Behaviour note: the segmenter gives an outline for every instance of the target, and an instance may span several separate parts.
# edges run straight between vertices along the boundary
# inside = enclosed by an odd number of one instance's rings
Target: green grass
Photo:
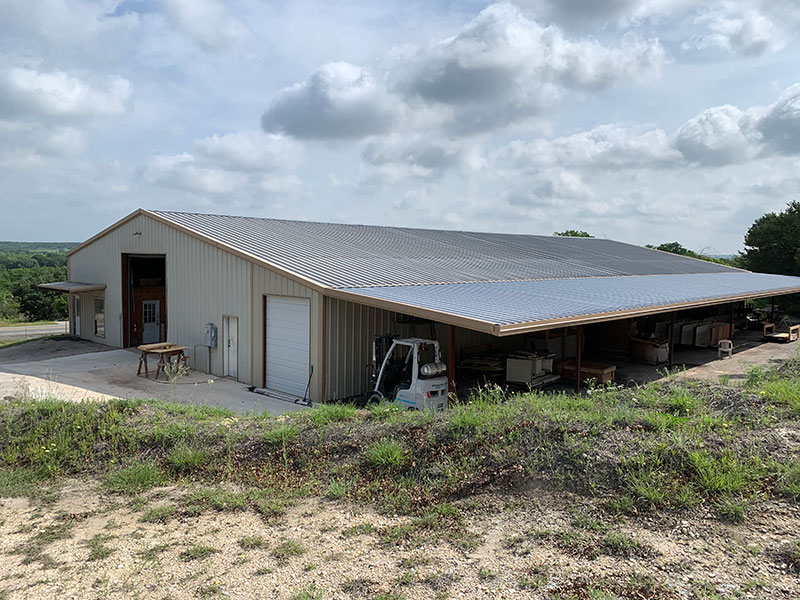
[[[763,397],[771,402],[788,406],[795,412],[800,412],[800,393],[797,392],[800,387],[800,380],[794,379],[774,379],[765,381],[760,384],[760,392]]]
[[[390,438],[384,438],[368,446],[364,453],[364,457],[367,463],[371,466],[378,469],[389,470],[397,468],[403,465],[407,459],[406,449],[401,443],[394,439]]]
[[[310,421],[316,425],[326,425],[326,424],[353,420],[358,417],[359,411],[351,404],[330,403],[320,405],[306,412],[305,415]]]
[[[107,475],[105,484],[109,490],[116,493],[129,494],[136,494],[150,489],[163,484],[166,480],[164,473],[154,462],[141,462],[113,471]]]
[[[107,542],[115,537],[107,534],[98,534],[87,540],[86,545],[89,549],[88,560],[93,561],[102,560],[109,557],[115,550],[107,546],[106,543]]]
[[[296,591],[290,596],[290,600],[322,600],[323,596],[323,592],[316,585],[312,584],[300,590]]]
[[[299,556],[305,553],[305,549],[301,543],[295,540],[289,539],[285,539],[274,547],[272,551],[272,556],[279,561],[287,561],[289,558]]]
[[[141,522],[152,523],[164,523],[174,516],[177,510],[175,506],[171,505],[164,505],[156,507],[147,510],[140,519]]]
[[[249,550],[265,548],[266,544],[265,540],[259,536],[246,536],[239,539],[238,542],[239,546],[244,550]]]
[[[169,514],[145,508],[146,492],[154,487],[190,481],[198,487],[175,503],[175,518],[206,512],[252,510],[269,519],[278,518],[309,493],[336,501],[370,503],[384,513],[410,515],[411,526],[376,533],[390,543],[412,544],[428,535],[441,535],[435,521],[457,520],[429,510],[453,498],[466,498],[484,490],[531,478],[556,491],[564,489],[601,498],[611,514],[690,509],[702,504],[713,508],[721,519],[748,518],[748,508],[765,497],[800,502],[800,463],[792,463],[776,449],[752,441],[769,438],[775,426],[797,431],[797,416],[789,401],[764,387],[800,392],[798,363],[781,372],[751,373],[752,385],[727,387],[723,396],[718,384],[672,381],[630,388],[596,387],[585,397],[539,392],[510,395],[495,386],[486,387],[444,413],[405,411],[384,402],[361,410],[347,404],[332,404],[282,417],[240,416],[211,407],[128,400],[77,403],[21,400],[0,400],[0,496],[40,497],[64,476],[102,477],[110,491],[139,496],[130,502],[132,509],[144,511],[143,519],[169,519]],[[453,543],[464,547],[474,542],[463,531],[453,535]],[[736,395],[732,404],[721,399]]]
[[[264,432],[263,437],[266,444],[275,447],[282,447],[295,442],[301,430],[295,425],[290,423],[271,426]]]
[[[194,544],[180,554],[180,558],[185,561],[191,561],[204,559],[209,557],[214,554],[220,551],[210,546],[199,544]]]
[[[179,473],[189,473],[203,468],[209,462],[209,456],[207,451],[203,449],[191,447],[184,443],[180,443],[171,449],[167,456],[167,461],[170,467],[175,471]]]

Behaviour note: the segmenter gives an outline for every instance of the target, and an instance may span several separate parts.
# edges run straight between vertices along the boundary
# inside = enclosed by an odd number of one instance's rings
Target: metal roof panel
[[[151,211],[157,216],[327,287],[338,288],[588,278],[658,274],[711,273],[742,272],[726,266],[604,239],[455,231],[322,223],[164,211]]]

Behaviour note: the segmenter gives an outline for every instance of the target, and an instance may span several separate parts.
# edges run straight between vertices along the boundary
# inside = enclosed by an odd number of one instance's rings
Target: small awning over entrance
[[[69,293],[79,293],[106,290],[106,284],[99,284],[85,283],[69,281],[64,282],[58,282],[39,284],[37,287],[41,289]]]

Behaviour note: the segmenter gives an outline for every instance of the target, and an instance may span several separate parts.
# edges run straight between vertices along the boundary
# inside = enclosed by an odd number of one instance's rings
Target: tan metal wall
[[[216,324],[221,335],[222,315],[239,316],[239,379],[245,382],[251,381],[251,364],[250,357],[252,322],[250,313],[251,295],[250,263],[193,237],[145,216],[140,215],[69,257],[70,279],[81,282],[105,283],[106,337],[98,340],[93,336],[92,301],[92,293],[82,294],[81,337],[118,347],[122,346],[122,307],[121,254],[164,254],[166,258],[167,304],[167,340],[189,347],[194,356],[194,346],[204,342],[203,325],[208,322]],[[222,374],[222,344],[211,350],[211,372],[218,376]],[[196,362],[198,367],[205,368],[206,357],[204,348],[197,348]]]
[[[206,347],[194,346],[204,344],[203,326],[209,322],[217,325],[220,337],[218,347],[211,350],[211,373],[222,376],[222,323],[223,315],[239,317],[239,381],[259,386],[263,383],[264,345],[263,296],[270,295],[311,298],[311,317],[310,364],[315,366],[310,395],[317,402],[322,396],[322,365],[324,354],[322,341],[323,299],[318,292],[144,215],[140,215],[69,257],[70,280],[105,284],[106,335],[104,339],[93,336],[93,293],[81,294],[81,337],[116,347],[122,346],[122,303],[121,254],[164,254],[166,261],[167,340],[190,347],[197,368],[204,369],[206,364]]]
[[[325,298],[326,340],[325,400],[342,399],[365,393],[365,366],[371,362],[372,342],[375,335],[388,334],[429,338],[431,334],[428,325],[409,326],[396,324],[397,313],[338,299]],[[476,351],[491,348],[512,348],[521,343],[515,336],[500,338],[491,335],[462,328],[456,328],[456,341],[457,361],[462,352]],[[449,325],[437,323],[434,329],[434,336],[440,345],[445,363],[449,357]]]

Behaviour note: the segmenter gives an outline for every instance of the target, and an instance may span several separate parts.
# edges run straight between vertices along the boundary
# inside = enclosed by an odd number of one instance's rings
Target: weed
[[[352,481],[347,480],[331,478],[325,491],[325,497],[332,500],[345,498],[352,485]]]
[[[290,600],[321,600],[323,596],[322,590],[312,583],[311,585],[304,588],[295,592],[290,596]]]
[[[164,523],[172,517],[176,512],[176,507],[172,505],[164,505],[152,508],[145,512],[140,519],[141,522],[152,523]]]
[[[259,536],[246,536],[239,539],[238,542],[239,546],[244,550],[260,549],[266,547],[266,543],[264,539]]]
[[[264,432],[263,437],[266,444],[273,447],[284,447],[294,442],[299,435],[300,431],[296,425],[291,423],[286,423],[277,425],[271,427]]]
[[[342,535],[347,538],[362,535],[366,535],[371,534],[374,530],[373,524],[368,523],[364,523],[359,525],[353,526],[342,531]]]
[[[778,549],[778,557],[783,560],[792,572],[796,573],[800,573],[800,540],[793,540],[795,541],[787,542]]]
[[[741,498],[722,498],[716,505],[716,510],[719,517],[725,520],[736,523],[740,523],[744,521],[749,507],[747,502]]]
[[[478,578],[482,580],[490,580],[496,578],[496,574],[492,570],[487,568],[481,567],[478,571]]]
[[[800,395],[798,392],[799,381],[790,379],[776,379],[764,381],[760,384],[760,394],[766,399],[774,403],[789,406],[794,412],[800,412]]]
[[[391,470],[399,467],[407,461],[407,457],[405,449],[402,444],[391,438],[384,438],[369,446],[366,450],[364,454],[367,463],[373,467],[384,470]]]
[[[87,540],[86,544],[89,549],[89,553],[88,560],[93,561],[105,559],[115,551],[104,544],[115,537],[107,534],[98,534]]]
[[[625,534],[617,532],[609,532],[602,538],[602,544],[608,553],[616,555],[629,556],[641,550],[641,546],[638,541]]]
[[[331,423],[352,420],[358,415],[358,410],[351,404],[330,403],[323,404],[307,412],[306,416],[310,421],[316,425],[325,425]]]
[[[109,473],[106,479],[106,485],[110,491],[117,493],[130,494],[135,494],[163,484],[165,480],[163,472],[153,462],[140,462]]]
[[[305,549],[301,543],[297,541],[289,539],[286,539],[276,545],[272,552],[273,557],[280,561],[287,561],[289,558],[299,556],[305,553]]]
[[[190,561],[208,558],[209,556],[220,551],[210,546],[199,544],[194,544],[180,554],[180,558],[185,561]]]
[[[785,467],[780,474],[778,485],[778,490],[787,497],[793,500],[800,500],[800,462],[796,462]]]
[[[209,459],[208,452],[202,449],[194,448],[189,446],[184,443],[180,443],[172,448],[167,457],[167,462],[173,470],[179,473],[187,473],[201,469],[206,465]]]
[[[365,596],[371,593],[375,586],[377,585],[376,582],[368,578],[362,577],[354,579],[349,579],[342,583],[340,587],[341,591],[347,594],[359,596]]]

